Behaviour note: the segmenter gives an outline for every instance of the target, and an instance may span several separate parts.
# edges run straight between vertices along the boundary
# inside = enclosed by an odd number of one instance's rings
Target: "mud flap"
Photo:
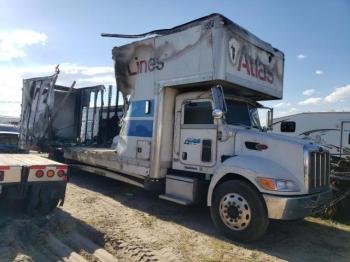
[[[66,183],[45,183],[35,184],[31,185],[26,198],[25,204],[27,213],[34,214],[39,213],[47,213],[53,210],[58,204],[61,206],[63,205],[65,196]]]

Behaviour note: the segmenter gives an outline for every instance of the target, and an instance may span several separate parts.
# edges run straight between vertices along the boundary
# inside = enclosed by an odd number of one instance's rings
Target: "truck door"
[[[344,155],[350,155],[350,122],[344,121],[343,121],[341,125],[341,154]]]
[[[213,105],[211,100],[207,99],[199,99],[188,101],[182,104],[182,110],[179,145],[180,161],[183,165],[187,165],[184,169],[189,169],[193,166],[199,166],[210,167],[215,165],[216,161],[217,133],[217,127],[214,123],[212,116]]]

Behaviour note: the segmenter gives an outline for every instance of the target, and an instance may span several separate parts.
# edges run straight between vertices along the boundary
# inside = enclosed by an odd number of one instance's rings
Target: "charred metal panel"
[[[111,145],[113,137],[117,135],[119,130],[118,126],[119,116],[115,116],[115,112],[120,112],[117,106],[111,107],[110,100],[108,103],[109,109],[114,111],[107,116],[104,112],[108,109],[104,107],[104,87],[103,85],[75,89],[74,84],[70,87],[55,85],[59,71],[57,73],[51,76],[23,80],[23,87],[20,138],[19,144],[21,149],[28,150],[32,147],[38,147],[41,151],[46,151],[53,147],[81,143],[96,144],[94,145],[110,143]],[[91,100],[91,95],[95,97]],[[114,120],[116,124],[111,124]]]
[[[118,85],[125,98],[129,94],[135,99],[147,98],[154,95],[154,89],[162,86],[191,85],[202,82],[219,82],[228,87],[242,92],[259,100],[282,98],[284,57],[283,53],[273,47],[221,15],[214,14],[171,29],[159,30],[152,32],[159,35],[119,47],[115,47],[112,52],[115,63],[115,72]]]
[[[243,86],[258,92],[272,96],[276,98],[282,98],[283,88],[283,74],[284,58],[282,53],[275,49],[268,48],[264,49],[253,43],[251,39],[242,37],[233,30],[229,30],[225,32],[224,37],[226,44],[225,52],[226,70],[226,81],[234,83],[238,85]]]
[[[157,37],[144,40],[120,47],[114,48],[112,52],[115,63],[115,69],[117,82],[120,89],[124,96],[132,94],[134,99],[142,99],[149,97],[153,97],[153,89],[156,83],[163,80],[171,80],[194,76],[200,74],[207,74],[212,72],[211,42],[211,33],[207,26],[199,25],[184,31],[162,37]],[[136,92],[132,92],[136,87],[140,87]]]
[[[63,92],[55,89],[54,110],[52,121],[52,134],[54,135],[53,139],[57,138],[60,139],[71,140],[75,140],[76,136],[76,121],[78,121],[77,116],[75,113],[76,105],[76,95],[72,93],[71,95],[67,95],[67,92]]]
[[[51,130],[50,121],[50,117],[53,111],[54,103],[54,86],[57,79],[57,74],[51,75],[53,76],[23,80],[22,103],[20,136],[19,145],[22,150],[29,150],[31,145],[38,145],[44,143],[45,139],[47,139]]]

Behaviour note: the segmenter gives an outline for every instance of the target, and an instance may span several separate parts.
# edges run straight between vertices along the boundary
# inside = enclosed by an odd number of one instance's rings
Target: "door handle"
[[[182,152],[182,160],[187,160],[187,152]]]

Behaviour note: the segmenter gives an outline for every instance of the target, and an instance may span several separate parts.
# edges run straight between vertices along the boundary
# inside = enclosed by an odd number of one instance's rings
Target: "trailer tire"
[[[37,210],[36,216],[37,215],[47,215],[51,213],[58,205],[59,203],[59,199],[55,198],[51,198],[53,199],[49,199],[41,200],[36,210]]]
[[[266,232],[269,222],[266,205],[260,193],[251,185],[245,181],[237,180],[231,180],[218,185],[213,194],[213,201],[211,207],[211,216],[214,224],[225,236],[234,241],[245,242],[250,242],[258,239]]]
[[[41,187],[37,187],[39,188],[32,188],[27,198],[27,213],[32,216],[44,216],[50,213],[58,206],[60,199],[57,197],[50,194],[50,190],[45,189]]]

